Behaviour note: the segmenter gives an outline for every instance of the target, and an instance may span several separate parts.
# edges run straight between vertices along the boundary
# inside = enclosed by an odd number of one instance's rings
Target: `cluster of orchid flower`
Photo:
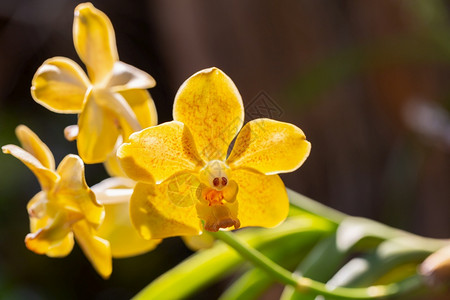
[[[52,257],[63,257],[71,252],[75,239],[98,273],[107,279],[112,271],[112,258],[133,256],[152,250],[166,237],[181,236],[191,242],[207,231],[231,230],[249,226],[274,227],[287,217],[289,206],[288,195],[278,173],[290,172],[300,167],[310,153],[310,144],[301,130],[293,125],[269,119],[255,119],[243,126],[244,112],[242,99],[232,80],[219,69],[212,68],[199,71],[184,82],[175,97],[172,121],[158,125],[155,106],[147,89],[155,86],[155,81],[150,75],[119,60],[113,27],[107,16],[88,2],[76,6],[73,28],[74,47],[87,70],[87,75],[77,63],[65,57],[56,57],[46,60],[32,79],[31,95],[36,102],[57,113],[78,114],[78,124],[66,128],[64,132],[68,140],[76,140],[79,155],[68,154],[56,168],[51,150],[25,125],[17,126],[16,133],[22,147],[7,145],[2,147],[3,151],[21,160],[36,176],[42,188],[28,203],[31,233],[26,236],[25,243],[29,250]],[[84,175],[84,163],[103,163],[111,177],[91,187],[87,185]],[[234,140],[234,146],[228,155],[229,145]]]

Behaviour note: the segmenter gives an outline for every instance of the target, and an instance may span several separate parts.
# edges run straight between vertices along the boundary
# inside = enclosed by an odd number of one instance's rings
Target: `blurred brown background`
[[[276,111],[257,110],[246,117],[270,117],[294,123],[303,129],[313,146],[311,155],[301,170],[283,177],[287,186],[316,200],[349,214],[371,218],[422,235],[440,238],[450,238],[450,3],[442,0],[364,1],[301,0],[297,1],[152,1],[148,0],[112,1],[103,0],[92,3],[108,15],[114,26],[121,60],[148,72],[157,80],[157,87],[151,90],[158,110],[160,122],[171,120],[173,99],[179,85],[188,77],[200,69],[217,65],[232,78],[243,96],[244,103],[254,109],[260,103],[272,105]],[[11,157],[0,154],[0,298],[48,299],[53,298],[75,299],[88,297],[98,299],[129,298],[153,279],[190,253],[178,239],[168,239],[155,251],[135,258],[116,260],[110,281],[100,280],[77,246],[66,259],[52,259],[34,254],[25,248],[23,239],[29,228],[25,205],[39,189],[36,179],[20,162]],[[75,144],[64,141],[63,128],[76,122],[76,116],[54,114],[33,101],[29,92],[32,76],[45,59],[55,56],[66,56],[80,63],[72,43],[73,10],[80,1],[62,0],[1,0],[0,5],[0,144],[17,143],[13,129],[19,124],[26,124],[38,134],[54,152],[58,162],[68,153],[76,153]],[[107,176],[101,166],[87,166],[87,180],[91,186]],[[205,293],[204,297],[215,297]]]

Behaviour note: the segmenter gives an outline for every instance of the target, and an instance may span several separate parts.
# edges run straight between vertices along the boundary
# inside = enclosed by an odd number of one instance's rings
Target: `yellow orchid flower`
[[[129,141],[121,146],[117,153],[123,169],[129,177],[139,182],[136,186],[130,202],[131,220],[141,235],[147,239],[182,235],[189,236],[201,234],[203,228],[208,231],[216,231],[221,228],[234,229],[249,226],[274,227],[287,217],[289,203],[285,187],[277,173],[290,172],[300,167],[309,154],[311,146],[301,129],[293,125],[268,119],[258,119],[248,122],[242,129],[244,114],[242,99],[236,87],[230,78],[217,68],[209,68],[195,74],[182,84],[175,98],[173,113],[174,121],[145,129],[130,136]],[[231,153],[227,158],[228,147],[237,134],[237,138]]]
[[[16,133],[24,149],[14,145],[7,145],[2,147],[3,152],[11,154],[20,160],[33,171],[41,185],[42,191],[32,198],[27,207],[30,219],[31,232],[25,239],[26,246],[32,251],[39,254],[45,254],[51,257],[63,257],[70,253],[74,244],[74,236],[98,273],[104,278],[108,278],[112,271],[112,257],[119,258],[134,256],[152,250],[159,244],[160,240],[144,240],[138,234],[131,223],[129,213],[129,201],[135,182],[130,179],[117,177],[109,178],[93,186],[91,190],[85,182],[84,173],[84,166],[82,161],[77,155],[67,155],[56,170],[53,155],[46,145],[27,126],[21,125],[16,128]]]
[[[24,149],[14,145],[8,145],[1,147],[4,153],[11,154],[23,162],[36,176],[41,186],[42,190],[31,199],[27,206],[30,219],[30,233],[25,237],[25,242],[28,249],[38,254],[45,254],[51,257],[63,257],[70,253],[74,244],[74,236],[85,254],[99,274],[104,278],[108,278],[112,271],[111,249],[108,241],[96,235],[97,228],[102,224],[105,213],[104,207],[96,201],[94,194],[86,184],[84,176],[84,164],[78,156],[69,154],[62,161],[56,170],[53,155],[45,144],[26,126],[21,125],[16,128],[16,134]]]
[[[56,57],[48,59],[37,71],[32,81],[31,93],[34,100],[50,110],[60,113],[79,113],[78,128],[72,126],[68,134],[72,139],[77,138],[77,145],[79,154],[85,163],[95,163],[104,162],[113,150],[120,135],[126,140],[130,134],[143,128],[157,124],[156,110],[152,99],[146,89],[155,86],[155,80],[148,74],[119,60],[115,42],[115,36],[113,27],[107,16],[90,3],[84,3],[76,6],[73,27],[73,35],[75,48],[82,61],[86,65],[88,77],[77,63],[65,57]]]

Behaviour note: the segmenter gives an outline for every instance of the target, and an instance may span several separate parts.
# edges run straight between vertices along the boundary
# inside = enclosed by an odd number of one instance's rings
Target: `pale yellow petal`
[[[40,161],[43,166],[51,170],[55,170],[55,163],[53,155],[49,148],[40,140],[38,136],[25,125],[18,125],[15,131],[16,135],[20,142],[24,150],[28,152]]]
[[[225,160],[229,145],[236,135],[239,130],[242,126],[244,119],[244,111],[241,97],[236,87],[233,82],[227,75],[217,68],[209,68],[201,71],[195,74],[185,81],[179,89],[175,98],[173,113],[174,120],[182,122],[190,129],[194,137],[199,152],[202,158],[206,161],[215,160]]]
[[[128,143],[124,143],[119,149],[117,153],[123,169],[128,176],[135,180],[150,183],[154,181],[161,182],[177,172],[186,170],[197,171],[204,165],[198,154],[191,134],[189,130],[183,123],[173,121],[145,129],[130,136]]]
[[[131,223],[129,213],[129,201],[131,193],[127,197],[125,196],[122,202],[118,202],[111,204],[105,205],[105,219],[98,231],[97,235],[100,237],[109,241],[111,246],[112,256],[116,258],[128,257],[138,255],[149,251],[155,248],[162,240],[146,240],[141,237]],[[109,199],[105,199],[106,203]]]
[[[55,57],[45,61],[38,69],[35,74],[32,81],[31,94],[34,100],[48,109],[55,112],[62,113],[78,113],[82,110],[85,94],[90,83],[87,77],[81,67],[73,61],[64,57]]]
[[[10,154],[22,161],[35,175],[37,177],[43,191],[47,191],[51,189],[54,185],[57,180],[59,180],[59,175],[55,172],[43,166],[39,160],[29,153],[21,148],[15,145],[6,145],[2,147],[3,153]]]
[[[111,91],[104,89],[98,89],[94,91],[96,102],[103,107],[110,110],[114,112],[117,118],[118,122],[118,126],[120,127],[123,121],[127,122],[129,127],[131,127],[134,131],[138,131],[142,129],[136,116],[130,105],[122,95],[118,93],[112,93]]]
[[[201,233],[200,221],[197,216],[197,212],[194,205],[188,206],[180,206],[174,203],[167,194],[168,186],[165,182],[159,185],[138,183],[136,186],[130,201],[130,214],[132,223],[142,237],[146,239],[157,238],[164,238],[173,236],[196,235]]]
[[[127,189],[131,190],[128,195],[131,196],[132,191],[136,183],[136,182],[131,179],[122,177],[112,177],[105,179],[98,183],[92,186],[91,189],[96,195],[97,201],[102,204],[108,204],[115,203],[124,201],[121,194],[117,200],[114,200],[114,196],[117,196],[118,194],[116,190],[119,189]],[[110,190],[114,191],[113,194],[109,193]],[[111,200],[105,202],[105,198],[106,199]]]
[[[27,207],[27,211],[31,219],[32,218],[43,219],[47,213],[47,205],[46,205],[48,201],[47,196],[47,192],[43,191],[39,192],[28,202]],[[30,228],[31,232],[34,232],[43,227],[46,225],[42,225],[38,227],[32,226]]]
[[[204,232],[200,235],[188,236],[182,236],[182,239],[186,246],[193,251],[197,251],[203,249],[211,248],[214,244],[215,241],[214,237],[206,232]]]
[[[157,125],[157,121],[158,121],[156,108],[153,100],[150,95],[148,91],[144,90],[132,89],[134,90],[129,90],[119,92],[123,97],[127,101],[134,113],[139,123],[141,128],[145,128]],[[122,133],[125,140],[127,140],[130,135],[135,132],[135,129],[128,124],[125,119],[121,118],[121,123]]]
[[[91,226],[85,221],[79,221],[73,225],[73,231],[75,235],[77,242],[80,246],[86,256],[98,273],[105,279],[109,278],[112,272],[112,261],[111,250],[109,242],[95,235],[95,232]]]
[[[91,92],[84,107],[83,111],[80,115],[78,120],[79,132],[77,142],[78,153],[85,163],[100,163],[105,161],[110,153],[113,151],[115,144],[119,135],[118,120],[114,112],[98,104],[95,98],[95,93]]]
[[[94,226],[98,226],[104,220],[104,207],[97,202],[94,194],[88,186],[85,180],[84,169],[84,165],[81,159],[77,155],[68,154],[62,161],[58,167],[57,172],[61,178],[52,191],[52,193],[57,201],[61,203],[66,208],[72,209],[76,211],[80,211],[87,221]]]
[[[112,177],[127,177],[126,173],[123,170],[120,164],[120,162],[116,154],[117,150],[122,143],[122,137],[119,137],[117,141],[116,145],[113,151],[108,155],[107,159],[104,163],[105,170],[106,170],[108,174]]]
[[[303,131],[294,125],[269,119],[258,119],[249,122],[242,129],[237,138],[231,154],[227,160],[227,164],[233,169],[238,168],[251,168],[265,174],[274,174],[294,171],[301,166],[308,156],[312,145],[307,141]]]
[[[289,202],[286,190],[284,184],[278,175],[265,175],[247,170],[234,170],[231,177],[237,182],[239,189],[235,203],[238,203],[238,217],[242,227],[251,226],[272,227],[277,225],[284,220],[287,216],[289,208]]]
[[[135,67],[120,61],[116,61],[114,65],[112,72],[112,76],[108,84],[109,88],[116,92],[125,90],[134,89],[146,89],[154,87],[156,83],[152,76],[145,72]]]
[[[112,74],[114,64],[118,59],[114,30],[110,21],[104,13],[97,9],[90,3],[82,3],[75,8],[73,31],[74,46],[79,56],[87,68],[90,79],[93,84],[106,84]]]
[[[96,195],[97,200],[105,206],[105,219],[99,229],[97,235],[109,241],[111,246],[112,254],[116,258],[133,256],[150,251],[158,245],[161,240],[144,240],[138,233],[131,223],[129,213],[129,203],[134,187],[136,183],[128,178],[111,177],[91,187]]]
[[[45,227],[41,228],[34,232],[27,234],[25,239],[25,243],[28,249],[38,254],[46,254],[50,249],[58,246],[69,233],[71,231],[70,224],[67,220],[67,214],[63,212],[59,212],[53,219],[49,219]]]

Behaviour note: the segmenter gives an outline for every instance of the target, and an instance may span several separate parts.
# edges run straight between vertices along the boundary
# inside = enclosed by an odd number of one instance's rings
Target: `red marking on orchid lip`
[[[216,188],[218,186],[220,182],[219,177],[218,179],[217,177],[213,179],[213,184]]]
[[[225,186],[227,185],[228,181],[226,177],[222,177],[222,185]]]

